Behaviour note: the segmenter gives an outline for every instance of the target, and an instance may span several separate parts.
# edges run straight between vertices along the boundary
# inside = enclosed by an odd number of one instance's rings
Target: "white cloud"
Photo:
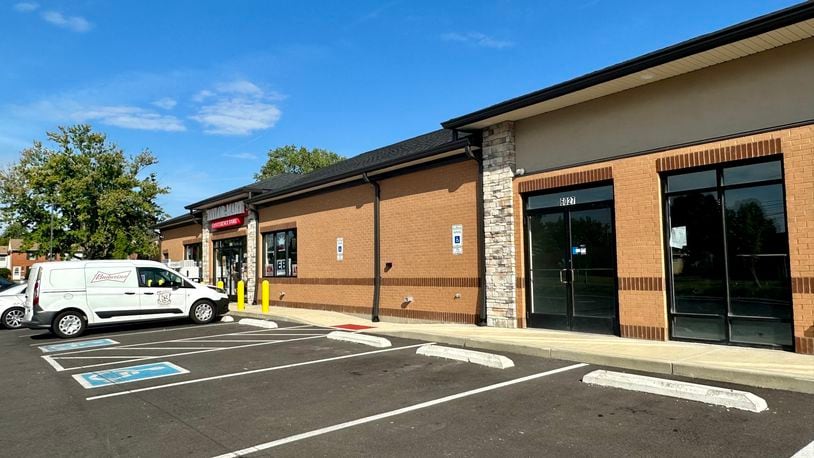
[[[225,157],[245,160],[254,160],[258,159],[258,155],[257,155],[253,153],[246,152],[242,152],[244,153],[225,153],[221,155]]]
[[[72,113],[71,117],[80,121],[97,121],[103,124],[130,129],[173,132],[184,131],[185,127],[181,121],[174,116],[162,115],[138,107],[128,106],[101,106],[97,107],[92,107],[84,111],[80,111]]]
[[[193,102],[201,102],[215,95],[212,91],[206,90],[201,90],[192,97]]]
[[[59,12],[51,10],[47,11],[44,11],[41,16],[45,21],[57,26],[76,32],[87,32],[92,26],[92,24],[84,18],[80,16],[66,16]]]
[[[472,32],[462,33],[450,32],[441,35],[441,39],[445,41],[457,42],[482,47],[494,49],[502,49],[514,46],[513,42],[506,40],[500,40],[479,32]]]
[[[152,106],[153,105],[160,108],[165,110],[169,110],[175,107],[177,103],[177,101],[173,99],[168,97],[163,98],[159,99],[152,102]]]
[[[33,12],[39,8],[39,4],[32,2],[18,2],[13,7],[16,11],[24,13]]]
[[[248,80],[236,80],[215,85],[214,90],[202,90],[192,99],[200,103],[207,101],[199,107],[197,113],[190,118],[204,125],[204,132],[211,134],[226,135],[248,135],[255,131],[268,129],[274,126],[280,118],[282,113],[278,107],[271,102],[284,98],[276,92],[267,92]]]

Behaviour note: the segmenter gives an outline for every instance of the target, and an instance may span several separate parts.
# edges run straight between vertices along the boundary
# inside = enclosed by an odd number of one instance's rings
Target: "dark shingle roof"
[[[196,215],[190,213],[185,214],[165,220],[160,222],[155,226],[157,229],[161,229],[188,224],[191,223],[196,223],[197,221]]]
[[[186,206],[185,208],[192,210],[197,209],[211,203],[231,197],[236,197],[245,194],[271,191],[287,185],[290,181],[299,177],[298,175],[286,174],[281,174],[262,181],[253,183],[218,194]]]
[[[470,142],[470,138],[455,139],[454,130],[446,129],[442,129],[415,137],[384,147],[372,150],[342,161],[336,164],[320,169],[293,180],[285,186],[272,191],[267,191],[252,200],[259,201],[271,196],[300,190],[359,175],[440,153],[463,147]]]

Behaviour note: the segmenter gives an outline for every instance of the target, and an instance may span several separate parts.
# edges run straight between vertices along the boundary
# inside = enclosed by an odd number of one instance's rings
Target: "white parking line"
[[[60,353],[60,356],[93,352],[99,350],[103,350],[107,351],[128,348],[143,347],[156,344],[186,342],[186,343],[195,342],[200,342],[205,343],[205,339],[216,337],[250,334],[258,332],[256,329],[251,331],[245,331],[234,333],[228,333],[177,339],[158,341],[144,342],[133,344],[121,345],[109,347],[97,348]]]
[[[259,369],[250,370],[190,380],[124,391],[95,396],[86,398],[88,401],[137,393],[139,392],[150,391],[177,386],[235,377],[273,371],[328,362],[393,351],[399,350],[415,348],[425,344],[412,345],[385,349],[321,359]]]
[[[58,372],[63,371],[64,369],[60,364],[55,361],[54,361],[52,357],[47,355],[43,355],[42,358]]]
[[[212,352],[229,350],[260,346],[306,340],[320,339],[326,336],[312,336],[293,339],[269,341],[244,345],[239,345],[231,347],[208,348],[196,351],[140,357],[131,361],[138,361],[191,355]],[[62,371],[69,371],[110,365],[131,362],[129,359],[122,361],[117,361],[66,368],[63,368]],[[61,372],[58,368],[57,371]]]
[[[199,329],[214,326],[222,326],[228,324],[218,323],[213,323],[205,325],[193,325],[181,327],[169,328],[165,328],[156,330],[125,333],[107,333],[110,334],[115,334],[116,337],[122,336],[144,334],[175,331],[195,328]],[[102,338],[103,337],[98,336],[81,339],[72,339],[71,342],[77,342]],[[53,341],[48,343],[41,343],[29,344],[29,346],[40,346],[53,344]],[[42,334],[33,334],[37,336]],[[48,332],[45,329],[43,331]]]
[[[813,441],[801,449],[790,458],[814,458],[814,441]]]
[[[345,429],[426,408],[459,399],[525,382],[587,366],[587,364],[580,363],[503,382],[420,403],[394,410],[330,426],[257,445],[236,451],[217,456],[216,458],[232,458],[242,456],[294,442],[340,430]]]

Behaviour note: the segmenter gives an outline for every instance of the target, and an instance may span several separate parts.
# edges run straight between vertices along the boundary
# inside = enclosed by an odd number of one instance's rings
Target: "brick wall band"
[[[480,278],[476,277],[426,277],[404,278],[394,278],[391,277],[382,279],[382,286],[403,286],[426,287],[455,287],[476,288],[480,286]],[[289,277],[265,277],[259,279],[260,282],[267,280],[272,284],[290,284],[313,285],[373,285],[374,281],[373,278],[311,278]]]
[[[792,293],[803,294],[814,294],[814,277],[794,277],[791,279],[792,283]]]
[[[420,310],[380,308],[380,316],[401,318],[405,319],[422,320],[454,323],[473,324],[477,322],[477,315],[472,313],[458,312],[444,312]],[[349,313],[367,315],[371,314],[373,308],[369,307],[316,303],[306,303],[283,301],[269,301],[272,306],[307,309],[331,311],[343,313]]]
[[[563,173],[548,177],[537,178],[519,183],[519,192],[524,193],[557,188],[589,183],[603,181],[612,180],[612,167],[603,167],[601,168],[591,169],[577,172]]]
[[[620,332],[622,337],[626,337],[649,340],[661,341],[665,340],[665,328],[661,327],[634,325],[620,325]]]
[[[761,141],[725,146],[661,158],[656,160],[656,167],[659,172],[695,167],[773,155],[781,153],[781,141],[778,137]]]
[[[660,277],[619,277],[618,286],[619,290],[640,291],[663,291],[663,279]]]

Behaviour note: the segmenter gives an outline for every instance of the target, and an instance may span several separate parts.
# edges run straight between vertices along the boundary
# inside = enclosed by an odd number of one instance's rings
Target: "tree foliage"
[[[17,225],[25,228],[24,243],[28,246],[38,246],[40,254],[50,253],[68,255],[81,251],[85,259],[125,258],[133,253],[146,258],[155,256],[157,250],[153,229],[156,222],[166,216],[156,201],[157,197],[168,192],[168,188],[160,186],[154,173],[146,173],[145,169],[157,163],[157,159],[147,149],[133,157],[127,157],[122,149],[107,141],[105,134],[93,131],[89,125],[76,125],[69,127],[59,127],[59,132],[48,132],[47,137],[56,147],[50,148],[38,141],[22,152],[19,161],[0,172],[0,215],[7,226]]]
[[[269,150],[267,162],[261,168],[259,172],[254,176],[257,181],[265,179],[284,173],[293,174],[305,174],[341,161],[345,158],[335,153],[324,149],[314,148],[309,150],[304,147],[297,147],[294,145],[288,145]]]

